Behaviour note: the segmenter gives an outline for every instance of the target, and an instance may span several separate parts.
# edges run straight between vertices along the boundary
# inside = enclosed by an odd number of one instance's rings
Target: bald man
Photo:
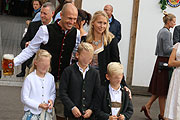
[[[112,13],[113,13],[113,7],[110,5],[105,5],[104,8],[104,10],[107,14],[109,18],[109,25],[110,23],[109,31],[114,34],[114,35],[120,42],[121,38],[121,25],[119,21],[115,19]]]
[[[72,4],[70,3],[66,3],[68,4],[65,4],[60,15],[61,15],[61,20],[49,25],[44,25],[40,27],[37,33],[30,43],[28,47],[23,50],[14,60],[14,65],[17,66],[21,64],[25,61],[31,57],[40,49],[44,49],[48,51],[52,56],[51,63],[51,68],[52,68],[51,72],[54,76],[56,83],[56,88],[58,89],[59,81],[62,73],[64,69],[65,68],[70,65],[72,58],[72,54],[74,54],[77,50],[78,46],[80,42],[80,33],[77,29],[73,27],[76,22],[78,14],[77,8]],[[63,110],[63,106],[58,96],[60,96],[57,89],[55,106],[56,110],[57,120],[63,120],[63,114],[64,116]]]

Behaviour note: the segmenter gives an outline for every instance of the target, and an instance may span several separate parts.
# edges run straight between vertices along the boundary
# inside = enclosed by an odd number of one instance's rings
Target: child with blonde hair
[[[45,113],[43,117],[45,117],[43,120],[45,120],[50,119],[46,117],[53,117],[52,116],[52,110],[56,94],[55,87],[54,76],[49,73],[50,69],[50,66],[51,56],[49,52],[45,50],[40,49],[36,54],[35,58],[33,60],[32,66],[30,69],[29,74],[26,78],[23,84],[23,86],[21,92],[21,100],[24,105],[24,109],[25,113],[22,119],[23,120],[39,120],[41,115],[42,111],[45,111]]]
[[[123,65],[118,62],[112,62],[108,64],[107,68],[107,72],[106,77],[110,84],[106,87],[102,86],[102,88],[100,88],[96,96],[94,108],[95,110],[95,112],[94,112],[97,119],[98,120],[129,120],[131,117],[133,113],[133,108],[131,100],[129,97],[129,93],[122,87],[121,83],[123,76]]]
[[[94,49],[92,45],[88,43],[82,42],[81,42],[78,47],[77,54],[76,52],[76,57],[79,61],[64,69],[64,70],[61,77],[59,91],[60,89],[60,97],[64,106],[64,112],[66,119],[71,120],[75,120],[79,119],[86,120],[86,119],[90,120],[94,120],[92,113],[93,113],[93,103],[97,90],[100,85],[100,80],[98,71],[88,65],[91,63],[93,57]]]

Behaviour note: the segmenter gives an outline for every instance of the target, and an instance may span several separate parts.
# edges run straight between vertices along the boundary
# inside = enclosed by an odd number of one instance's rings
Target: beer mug
[[[9,76],[14,74],[14,62],[13,64],[14,55],[12,54],[4,54],[3,57],[2,63],[3,75],[5,76]]]

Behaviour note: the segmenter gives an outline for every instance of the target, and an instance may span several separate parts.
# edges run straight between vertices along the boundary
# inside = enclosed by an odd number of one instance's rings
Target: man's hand
[[[128,87],[124,86],[124,88],[128,93],[129,91],[129,98],[132,99],[132,96],[131,91]]]
[[[119,120],[124,120],[125,118],[125,116],[121,114],[120,113]]]
[[[25,47],[29,47],[28,46],[30,43],[31,42],[26,42],[25,45]]]
[[[109,116],[109,120],[117,120],[119,118],[117,116],[113,115],[111,116]]]
[[[92,110],[91,109],[87,109],[84,114],[83,117],[84,118],[89,118],[91,116],[92,112]]]
[[[78,118],[82,115],[78,108],[75,106],[72,110],[73,115],[77,118]]]

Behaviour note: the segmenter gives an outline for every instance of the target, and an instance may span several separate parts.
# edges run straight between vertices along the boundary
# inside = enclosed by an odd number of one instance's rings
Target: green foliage
[[[167,5],[167,0],[160,0],[159,4],[160,2],[160,7],[163,11],[164,10],[168,7],[166,7]]]

